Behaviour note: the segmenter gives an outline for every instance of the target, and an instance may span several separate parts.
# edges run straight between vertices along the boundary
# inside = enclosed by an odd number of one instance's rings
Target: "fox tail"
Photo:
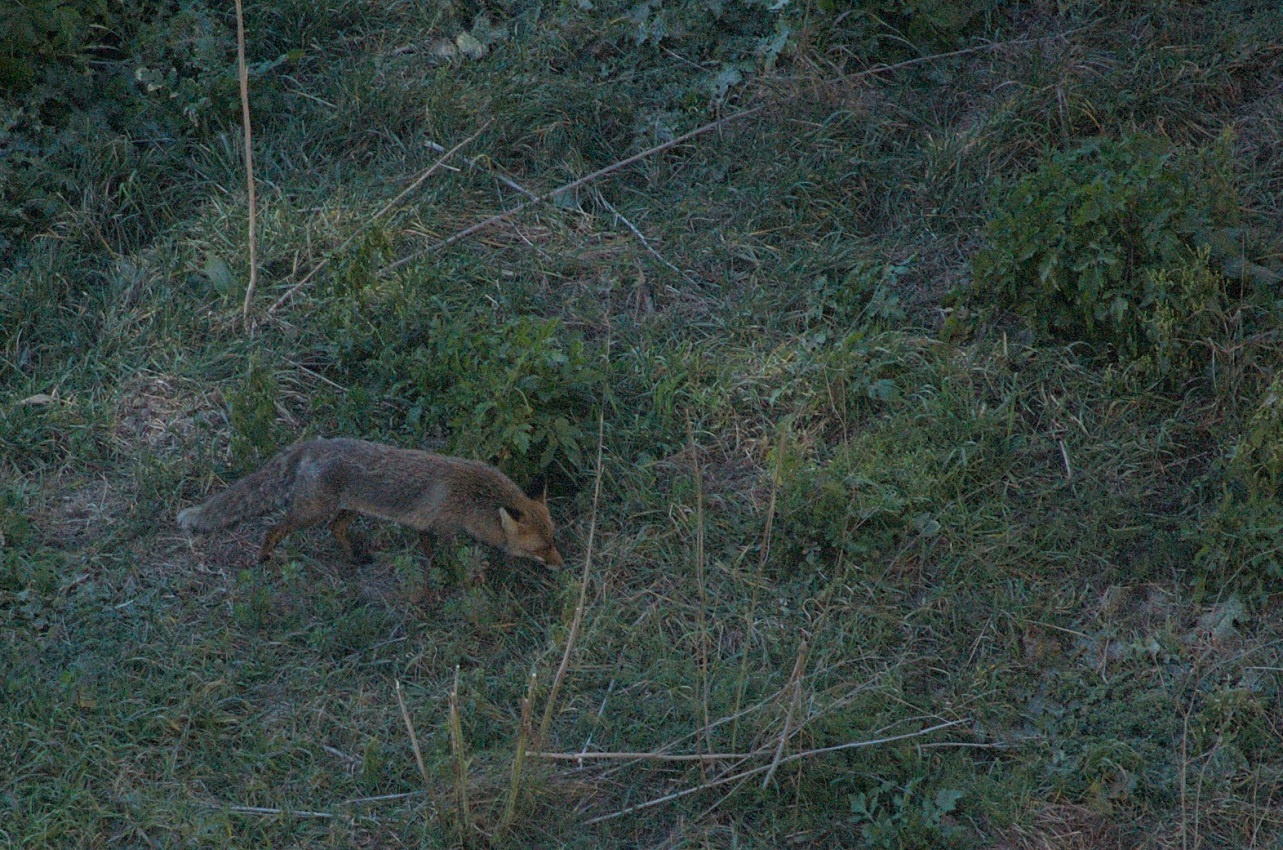
[[[260,469],[235,483],[200,505],[181,510],[177,515],[177,523],[182,530],[189,533],[205,533],[226,527],[268,512],[287,500],[293,485],[297,463],[298,447],[292,447],[279,453]]]

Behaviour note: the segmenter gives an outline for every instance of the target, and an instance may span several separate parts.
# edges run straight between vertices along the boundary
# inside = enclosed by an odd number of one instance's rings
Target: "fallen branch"
[[[613,819],[652,807],[719,786],[742,780],[792,762],[817,755],[845,750],[863,748],[921,736],[968,722],[963,719],[940,724],[910,733],[866,741],[858,741],[800,752],[761,766],[727,776],[611,813],[587,820],[586,825]]]
[[[557,761],[614,760],[687,762],[699,761],[706,762],[710,761],[745,760],[765,754],[766,750],[759,750],[747,753],[712,753],[690,754],[668,754],[660,752],[589,752],[567,753],[528,751],[526,757]]]
[[[274,816],[280,816],[287,815],[297,817],[304,817],[330,819],[336,817],[333,813],[303,810],[248,806],[229,806],[228,811],[235,813]]]
[[[764,110],[766,106],[759,106],[724,117],[671,140],[638,153],[526,201],[521,202],[511,209],[470,226],[425,249],[413,253],[389,265],[386,270],[394,270],[427,254],[440,250],[490,226],[518,215],[526,209],[545,202],[562,193],[579,187],[608,175],[629,165],[710,132],[730,122],[752,116]]]

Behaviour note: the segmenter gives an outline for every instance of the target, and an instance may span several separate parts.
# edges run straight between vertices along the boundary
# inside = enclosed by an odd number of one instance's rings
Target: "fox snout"
[[[515,557],[530,559],[549,569],[561,567],[564,560],[555,546],[549,545],[538,548],[534,548],[518,544],[517,546],[508,545],[504,547],[509,554]]]
[[[532,559],[549,568],[562,566],[563,559],[552,541],[552,524],[545,506],[538,502],[531,502],[524,515],[520,510],[500,507],[498,511],[504,539],[503,547],[510,555]]]

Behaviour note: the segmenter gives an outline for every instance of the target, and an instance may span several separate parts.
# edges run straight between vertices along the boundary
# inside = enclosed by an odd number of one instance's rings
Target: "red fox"
[[[268,561],[278,543],[291,532],[326,521],[347,558],[357,560],[347,531],[357,513],[404,524],[418,531],[422,548],[430,563],[433,557],[432,536],[448,540],[462,531],[479,541],[494,546],[514,556],[532,559],[551,568],[564,563],[554,544],[554,529],[545,499],[531,499],[502,472],[482,462],[405,449],[355,439],[337,438],[306,441],[283,449],[258,470],[201,504],[178,512],[177,523],[184,531],[202,533],[220,529],[284,506],[284,519],[268,531],[259,553],[259,562]]]

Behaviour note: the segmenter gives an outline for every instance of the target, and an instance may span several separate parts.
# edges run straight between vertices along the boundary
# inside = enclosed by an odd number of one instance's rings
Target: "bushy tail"
[[[211,498],[201,505],[184,509],[177,514],[177,524],[187,533],[205,533],[232,525],[267,512],[288,499],[295,473],[298,446],[280,452],[261,468]]]

